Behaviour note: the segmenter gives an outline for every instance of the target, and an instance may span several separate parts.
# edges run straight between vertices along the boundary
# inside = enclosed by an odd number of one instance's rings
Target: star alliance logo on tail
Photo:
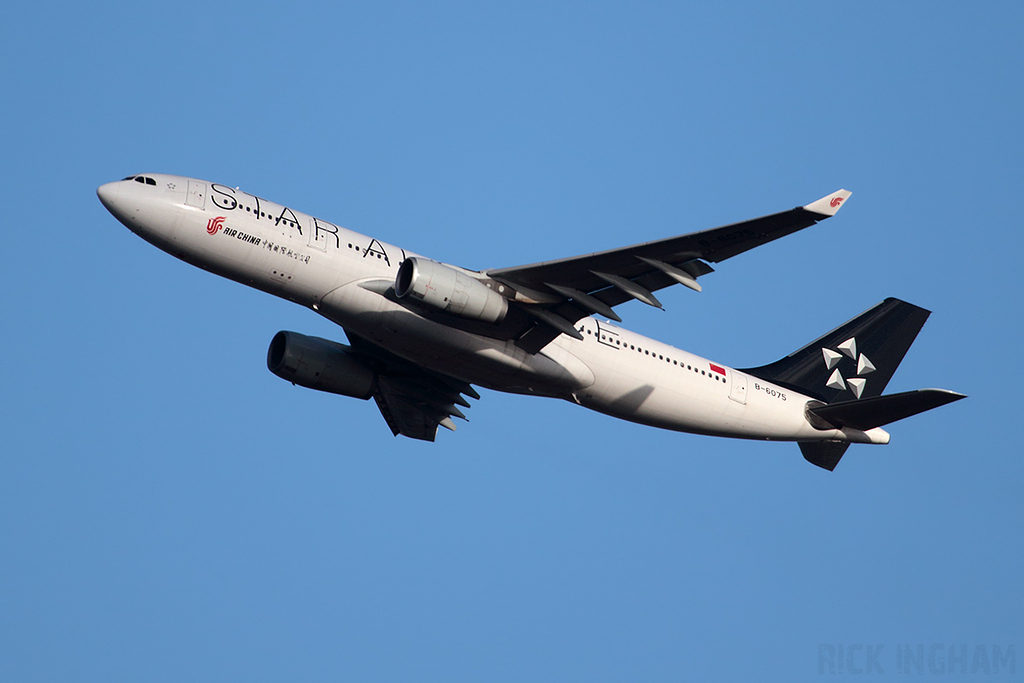
[[[215,235],[223,226],[224,221],[226,217],[220,216],[209,220],[206,230],[211,235]]]
[[[852,337],[837,346],[837,351],[822,347],[823,357],[828,370],[834,370],[826,383],[826,387],[842,391],[848,389],[859,399],[862,395],[866,386],[866,380],[862,377],[877,369],[862,352],[858,358],[856,338]],[[845,380],[839,367],[837,367],[844,356],[857,361],[856,376]]]

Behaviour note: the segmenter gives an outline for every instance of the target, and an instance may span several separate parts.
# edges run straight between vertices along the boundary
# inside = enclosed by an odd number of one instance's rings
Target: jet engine
[[[508,303],[505,297],[463,272],[437,262],[410,256],[402,264],[396,277],[394,288],[395,294],[399,299],[409,298],[433,308],[466,318],[493,323],[497,323],[504,319],[508,309]]]
[[[268,369],[274,374],[294,384],[321,391],[348,396],[365,400],[372,396],[376,383],[376,374],[354,357],[347,346],[321,338],[308,336],[288,331],[280,331],[274,337],[269,346],[267,359]]]

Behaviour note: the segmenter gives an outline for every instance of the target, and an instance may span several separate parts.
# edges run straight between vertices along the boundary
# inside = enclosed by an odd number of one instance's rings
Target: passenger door
[[[742,373],[733,370],[730,372],[731,380],[729,398],[738,403],[745,405],[747,394],[747,377]]]
[[[202,182],[190,179],[188,182],[188,194],[186,200],[188,205],[203,209],[205,205],[205,201],[207,190],[206,184]]]

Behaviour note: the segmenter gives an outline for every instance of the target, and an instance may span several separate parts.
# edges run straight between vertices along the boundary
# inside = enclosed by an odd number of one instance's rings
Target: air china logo
[[[209,220],[207,226],[206,231],[211,235],[215,235],[223,226],[226,217],[220,216]]]
[[[830,206],[833,208],[839,207],[844,200],[844,197],[835,197],[830,201]]]

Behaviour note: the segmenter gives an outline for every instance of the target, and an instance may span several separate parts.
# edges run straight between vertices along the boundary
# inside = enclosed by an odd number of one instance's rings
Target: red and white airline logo
[[[220,216],[209,220],[206,230],[211,235],[215,235],[223,226],[224,221],[226,217]]]
[[[844,198],[842,197],[835,197],[830,201],[830,206],[833,208],[839,207],[844,200]]]

